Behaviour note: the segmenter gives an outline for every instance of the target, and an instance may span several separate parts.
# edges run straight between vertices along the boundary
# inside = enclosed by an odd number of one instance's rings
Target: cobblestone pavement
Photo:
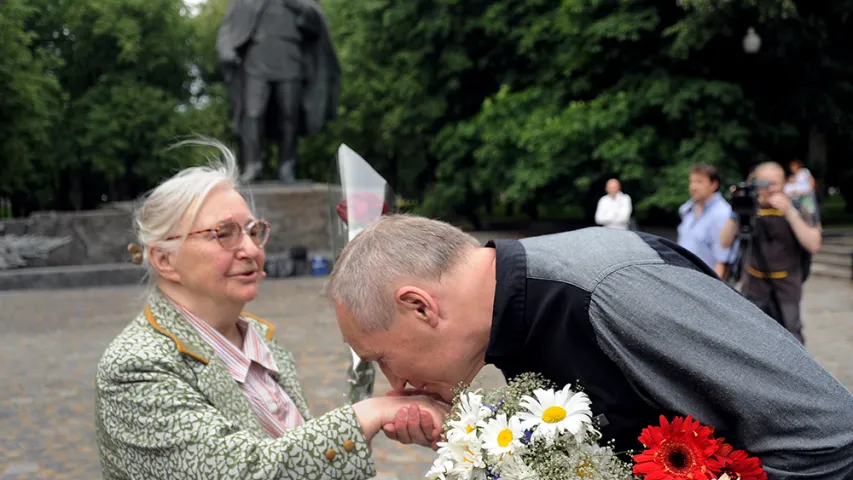
[[[141,288],[118,288],[0,293],[0,376],[0,479],[97,479],[100,474],[93,429],[93,376],[98,359],[106,345],[142,307]],[[266,281],[260,299],[249,306],[248,310],[278,325],[277,339],[294,352],[313,412],[320,413],[342,404],[348,353],[335,324],[331,307],[319,294],[323,280],[314,278]],[[804,312],[807,342],[813,355],[849,388],[853,387],[853,363],[849,354],[853,347],[853,283],[818,278],[808,281]],[[379,478],[386,479],[419,479],[433,457],[430,450],[413,446],[401,447],[381,438],[374,448]],[[482,375],[484,385],[494,385],[501,381],[495,370],[490,369]],[[386,392],[387,384],[383,378],[376,391]]]

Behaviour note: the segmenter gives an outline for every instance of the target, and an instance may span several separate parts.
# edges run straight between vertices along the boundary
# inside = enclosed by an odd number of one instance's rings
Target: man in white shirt
[[[595,220],[596,224],[606,227],[615,228],[628,229],[632,210],[632,204],[630,196],[621,192],[621,183],[614,178],[607,181],[605,190],[608,193],[600,199],[598,203],[595,215]]]

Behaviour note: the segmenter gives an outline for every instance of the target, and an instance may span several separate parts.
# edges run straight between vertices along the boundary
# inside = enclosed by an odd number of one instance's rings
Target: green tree
[[[494,30],[495,18],[487,17],[494,3],[480,0],[461,2],[453,0],[395,2],[388,0],[368,0],[360,2],[329,0],[323,3],[331,23],[343,70],[343,85],[339,119],[324,134],[303,142],[303,157],[313,165],[327,166],[335,147],[343,141],[357,150],[388,178],[400,193],[409,198],[423,199],[428,185],[435,183],[437,171],[449,160],[444,156],[446,138],[440,135],[442,129],[475,116],[485,99],[499,88],[502,77],[508,75],[521,81],[530,81],[533,72],[527,73],[532,58],[517,55],[512,41],[500,30]],[[466,177],[458,184],[442,184],[442,194],[454,200],[442,203],[444,213],[461,204],[463,213],[472,213],[476,205],[484,202],[469,184],[474,178]],[[549,2],[541,0],[498,2],[508,18],[514,14],[522,28],[535,28],[535,20]],[[470,160],[472,151],[469,147],[465,152],[455,152]]]
[[[709,14],[688,16],[689,26],[677,30],[680,36],[683,32],[702,32],[700,36],[712,37],[711,32],[723,32],[729,35],[732,24],[745,29],[744,20],[752,21],[763,39],[761,51],[748,62],[733,66],[719,61],[712,67],[721,68],[721,77],[740,85],[755,106],[756,115],[762,122],[755,127],[751,140],[760,151],[785,164],[793,158],[803,159],[818,179],[820,187],[843,186],[842,190],[848,197],[848,209],[853,203],[853,171],[850,167],[853,114],[850,107],[853,102],[853,55],[847,46],[853,39],[851,32],[852,4],[841,1],[811,2],[786,0],[782,2],[757,1],[757,10],[745,10],[738,5],[726,5]],[[703,42],[693,42],[704,48]]]
[[[851,155],[851,35],[849,2],[777,0],[655,2],[651,0],[412,0],[408,2],[324,0],[344,75],[338,118],[322,134],[300,141],[300,175],[325,180],[337,146],[344,141],[363,155],[407,198],[422,200],[421,212],[439,216],[462,215],[476,224],[484,207],[498,206],[536,216],[542,206],[585,205],[588,216],[608,176],[619,175],[641,213],[670,212],[686,197],[685,179],[688,166],[701,161],[719,165],[728,179],[740,179],[757,160],[803,158],[825,185],[853,182],[847,158]],[[134,196],[178,166],[194,161],[188,153],[164,149],[170,142],[198,133],[232,142],[227,100],[215,54],[216,33],[229,1],[208,0],[192,18],[180,0],[37,0],[10,0],[3,5],[0,84],[2,175],[0,189],[39,206],[84,208],[96,204],[103,195],[115,200]],[[741,39],[751,26],[762,36],[763,46],[757,55],[744,52]],[[853,184],[842,190],[853,195]]]
[[[32,9],[23,0],[8,0],[0,4],[0,119],[0,197],[13,197],[20,192],[28,190],[43,199],[50,193],[37,188],[40,183],[39,179],[45,167],[45,157],[50,150],[49,145],[53,142],[51,128],[57,116],[61,99],[61,90],[53,71],[58,64],[46,50],[33,46],[33,34],[25,29],[25,21],[32,13]]]
[[[848,49],[850,6],[842,2],[794,8],[793,2],[718,2],[712,10],[706,2],[691,2],[685,10],[673,2],[574,0],[548,4],[549,12],[537,11],[527,18],[508,6],[514,2],[496,2],[479,18],[488,22],[484,31],[515,46],[509,57],[529,59],[522,75],[517,64],[497,74],[502,86],[490,95],[477,114],[464,121],[446,124],[437,134],[436,152],[443,160],[428,204],[430,213],[448,211],[470,197],[500,200],[518,209],[545,204],[584,204],[589,215],[608,175],[618,175],[634,197],[642,199],[637,208],[641,214],[655,208],[671,212],[686,198],[686,173],[692,163],[704,162],[718,165],[729,179],[740,179],[758,160],[775,159],[784,162],[816,149],[807,139],[825,141],[827,131],[839,139],[834,158],[841,160],[849,143],[850,64]],[[761,30],[765,45],[757,56],[745,53],[740,43],[750,24]]]
[[[195,59],[195,37],[182,0],[33,0],[22,18],[30,43],[28,48],[18,48],[18,55],[50,54],[45,60],[51,65],[29,83],[34,86],[49,80],[61,90],[61,101],[56,102],[55,113],[46,124],[39,168],[30,168],[37,180],[37,190],[46,193],[34,199],[26,189],[17,188],[17,198],[29,208],[91,208],[104,200],[123,200],[135,197],[178,167],[192,162],[195,157],[185,150],[166,150],[170,144],[194,133],[203,133],[210,123],[191,101],[192,63]]]

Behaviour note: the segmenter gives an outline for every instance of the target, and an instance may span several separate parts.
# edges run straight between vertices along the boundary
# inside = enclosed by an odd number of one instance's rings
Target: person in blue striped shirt
[[[720,178],[716,168],[708,164],[697,164],[692,167],[689,174],[689,187],[691,198],[678,209],[682,220],[678,228],[678,244],[697,256],[722,278],[731,254],[731,249],[722,247],[719,240],[719,235],[723,226],[730,217],[732,212],[731,207],[719,191],[720,183]]]

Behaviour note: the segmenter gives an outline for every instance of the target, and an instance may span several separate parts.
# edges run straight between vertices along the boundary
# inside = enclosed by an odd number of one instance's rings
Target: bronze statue
[[[218,32],[216,49],[228,91],[232,126],[240,143],[243,175],[242,180],[246,183],[256,180],[263,170],[263,148],[266,140],[278,142],[278,177],[283,182],[292,184],[296,179],[297,138],[318,133],[326,123],[336,118],[341,72],[325,16],[315,0],[231,0]]]

